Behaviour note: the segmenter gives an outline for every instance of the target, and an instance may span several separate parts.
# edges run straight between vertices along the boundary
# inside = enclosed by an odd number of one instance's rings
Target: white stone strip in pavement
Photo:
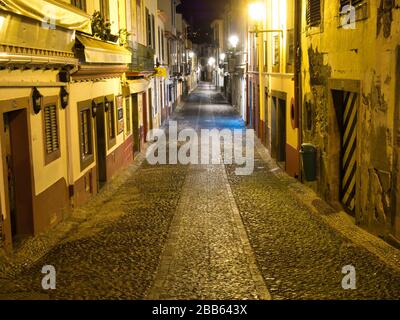
[[[224,165],[198,165],[190,167],[189,173],[186,179],[178,208],[171,225],[170,232],[160,263],[154,283],[147,296],[148,299],[236,299],[240,300],[251,299],[267,299],[271,298],[256,264],[239,212],[230,189]]]

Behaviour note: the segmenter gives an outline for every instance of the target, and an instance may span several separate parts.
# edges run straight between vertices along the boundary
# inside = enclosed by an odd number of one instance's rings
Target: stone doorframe
[[[340,193],[341,175],[340,173],[341,143],[340,139],[341,135],[338,123],[332,92],[334,90],[358,93],[358,97],[356,105],[358,116],[360,113],[360,104],[361,82],[360,80],[336,79],[328,79],[328,127],[327,174],[327,179],[329,191],[327,200],[338,210],[344,210],[340,200]],[[361,182],[360,170],[357,170],[356,177],[356,209],[355,214],[357,217],[360,206],[360,198],[357,191],[360,190],[360,180]],[[360,148],[357,148],[356,155],[357,163],[360,164]],[[360,136],[360,126],[358,121],[357,126],[357,136]]]

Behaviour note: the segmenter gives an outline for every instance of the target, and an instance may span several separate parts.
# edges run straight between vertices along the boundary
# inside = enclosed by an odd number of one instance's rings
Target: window
[[[45,106],[43,111],[44,127],[44,132],[45,154],[45,163],[47,164],[55,160],[60,157],[59,131],[58,126],[57,111],[57,107],[55,103],[51,104]]]
[[[164,38],[164,31],[162,28],[161,33],[161,55],[163,63],[164,65],[165,63],[165,55],[164,51],[165,53]]]
[[[146,24],[147,46],[152,47],[152,27],[151,14],[150,16],[149,11],[146,7],[145,11],[146,13]]]
[[[339,24],[343,27],[348,24],[351,25],[351,23],[362,20],[367,19],[369,14],[368,12],[368,8],[366,0],[340,0],[339,15]]]
[[[114,103],[113,98],[106,98],[105,101],[107,114],[108,130],[108,148],[110,148],[115,145],[116,141],[116,135],[115,114],[115,107]]]
[[[340,11],[342,11],[342,9],[346,6],[351,6],[356,7],[363,3],[364,2],[366,1],[364,0],[340,0]]]
[[[291,30],[287,30],[287,55],[286,53],[287,60],[286,69],[286,73],[292,73],[294,72],[295,52],[295,48],[294,31],[292,28]]]
[[[90,165],[94,160],[93,153],[92,130],[92,121],[91,112],[92,100],[82,102],[78,103],[79,131],[80,155],[81,171]]]
[[[110,21],[110,13],[109,4],[109,0],[100,0],[100,12],[102,16],[106,21]]]
[[[156,49],[155,26],[155,17],[152,13],[151,18],[151,28],[152,44],[152,48],[155,49]]]
[[[280,72],[280,57],[281,53],[280,44],[281,39],[280,41],[281,36],[279,35],[275,35],[274,38],[274,45],[273,64],[273,72]]]
[[[307,12],[306,10],[307,25],[311,27],[320,25],[321,21],[321,0],[308,0],[307,3]]]
[[[264,41],[264,72],[268,72],[268,42],[266,41]]]
[[[130,97],[126,97],[125,99],[126,111],[126,132],[129,133],[131,132],[131,110]]]
[[[112,101],[106,101],[106,105],[108,102],[108,109],[107,113],[108,123],[108,138],[110,139],[114,139],[115,137],[115,113],[114,102]]]
[[[86,12],[86,0],[72,0],[71,3],[74,6]]]

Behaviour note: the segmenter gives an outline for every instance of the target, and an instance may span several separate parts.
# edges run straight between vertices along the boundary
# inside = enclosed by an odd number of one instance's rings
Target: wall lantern
[[[104,107],[105,112],[108,112],[110,108],[110,100],[109,102],[107,98],[104,99],[105,103],[104,102],[105,109]]]
[[[61,105],[62,109],[64,109],[68,106],[69,100],[69,94],[65,87],[61,87],[60,94]]]
[[[96,117],[97,108],[97,104],[96,103],[93,99],[92,101],[92,107],[91,105],[92,116],[93,118]]]
[[[41,111],[41,108],[43,97],[40,93],[36,87],[33,88],[32,97],[32,102],[34,113],[37,114]]]
[[[229,37],[229,41],[230,45],[234,48],[236,48],[239,42],[239,39],[237,35],[233,35]]]

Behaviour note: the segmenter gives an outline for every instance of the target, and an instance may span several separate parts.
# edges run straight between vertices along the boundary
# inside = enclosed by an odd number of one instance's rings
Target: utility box
[[[307,143],[304,144],[303,143],[301,147],[300,154],[302,159],[302,163],[304,175],[305,180],[309,182],[316,181],[317,163],[317,149],[314,145]]]

